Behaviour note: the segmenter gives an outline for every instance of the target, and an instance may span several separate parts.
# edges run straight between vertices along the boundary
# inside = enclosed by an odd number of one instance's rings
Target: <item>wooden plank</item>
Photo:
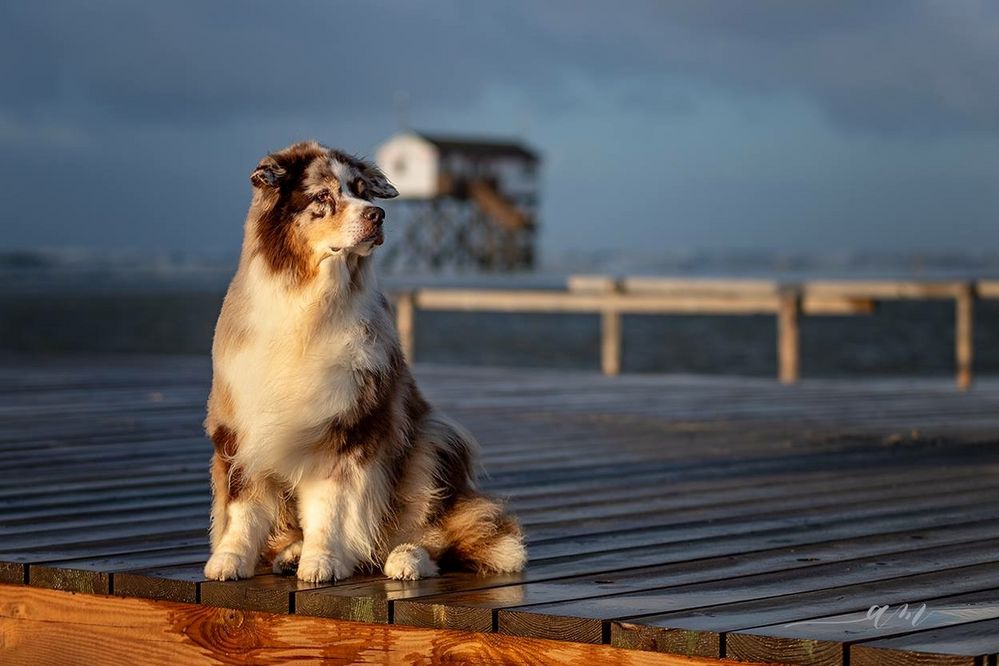
[[[449,572],[442,576],[416,581],[398,581],[375,577],[355,582],[351,579],[337,585],[295,593],[295,612],[339,619],[367,622],[392,622],[394,602],[399,599],[424,596],[472,588],[507,585],[523,580],[522,574],[483,576],[462,572]],[[487,631],[493,629],[491,620]]]
[[[361,622],[385,624],[391,622],[392,612],[387,594],[379,594],[373,585],[366,586],[347,581],[346,584],[301,591],[294,594],[295,613],[303,615],[324,617]],[[393,587],[398,588],[423,585],[425,581],[384,581],[381,587],[387,589]],[[352,594],[345,591],[351,587]]]
[[[920,631],[900,637],[858,644],[850,647],[850,663],[856,666],[892,666],[915,663],[927,666],[977,666],[995,662],[995,654],[999,652],[999,620],[986,620],[926,631]]]
[[[326,584],[315,584],[301,581],[296,578],[265,573],[246,580],[228,581],[206,581],[200,584],[201,602],[208,605],[245,610],[256,610],[277,613],[291,613],[295,608],[293,600],[295,592],[326,587]]]
[[[2,561],[0,564],[0,583],[13,584],[27,584],[27,568],[23,563],[17,562]]]
[[[142,534],[126,538],[112,538],[93,542],[67,543],[54,546],[43,544],[25,552],[17,553],[7,553],[0,556],[5,565],[0,571],[5,577],[1,582],[29,581],[28,569],[33,565],[71,559],[84,560],[97,559],[105,557],[148,552],[181,547],[203,545],[206,541],[206,535],[204,530],[159,533]]]
[[[564,631],[571,631],[574,639],[580,642],[600,642],[610,620],[662,613],[667,610],[679,610],[742,600],[756,599],[841,585],[887,579],[989,561],[990,551],[999,543],[996,539],[930,549],[812,566],[787,573],[775,572],[604,597],[598,597],[574,601],[507,608],[498,610],[497,625],[500,632],[534,637],[555,636]]]
[[[3,428],[0,432],[0,450],[31,450],[40,445],[47,446],[114,443],[128,440],[139,441],[177,436],[196,436],[200,431],[193,419],[201,410],[193,407],[189,410],[181,410],[165,413],[156,410],[122,419],[111,413],[102,414],[100,409],[92,409],[81,415],[62,415],[58,420],[41,418],[27,410],[17,410],[17,417],[9,416],[3,419]]]
[[[804,483],[817,483],[844,478],[840,470],[803,472],[793,476],[777,473],[761,473],[750,478],[717,478],[682,480],[671,477],[667,471],[634,474],[629,477],[630,484],[623,486],[619,480],[603,479],[547,488],[520,489],[524,492],[509,494],[507,500],[522,521],[538,513],[546,513],[553,507],[568,511],[592,504],[596,505],[623,499],[657,498],[666,495],[687,495],[686,502],[695,503],[699,495],[718,492],[731,493],[743,497],[749,497],[778,492],[783,488]],[[856,479],[858,484],[863,477],[870,483],[876,479],[877,471],[859,469]]]
[[[625,293],[618,295],[603,295],[584,292],[567,292],[547,290],[492,290],[422,289],[415,294],[415,306],[420,309],[471,312],[479,311],[498,312],[556,312],[599,313],[608,309],[627,314],[678,314],[733,315],[775,314],[779,306],[779,298],[775,295],[726,296],[722,295],[668,295],[633,293]],[[868,313],[871,309],[870,302],[860,297],[846,297],[820,296],[806,298],[808,312],[816,314],[841,314]]]
[[[851,315],[865,315],[872,314],[876,309],[876,303],[873,299],[860,297],[832,297],[804,294],[801,299],[802,305],[802,312],[807,315],[834,315],[838,316]]]
[[[33,477],[34,483],[25,484],[29,487],[12,488],[8,487],[0,489],[0,507],[9,507],[27,504],[34,506],[54,506],[66,501],[71,502],[80,495],[73,494],[78,492],[83,494],[102,493],[113,498],[119,489],[142,488],[174,479],[180,483],[195,479],[209,480],[208,470],[203,467],[197,470],[185,469],[186,465],[172,464],[158,471],[144,466],[142,475],[118,475],[110,473],[101,478],[90,478],[83,480],[56,480]]]
[[[774,280],[752,279],[685,278],[670,278],[642,276],[631,276],[620,280],[624,290],[633,293],[649,293],[671,295],[697,295],[730,297],[761,296],[777,296],[779,284]],[[574,287],[573,278],[570,278],[570,289]]]
[[[961,528],[953,522],[960,519],[956,513],[918,511],[910,514],[861,522],[849,519],[818,525],[814,524],[803,530],[777,529],[734,536],[723,530],[719,536],[705,539],[676,540],[672,543],[650,545],[646,547],[615,549],[616,540],[608,538],[603,549],[576,553],[572,543],[565,544],[565,551],[574,555],[546,558],[533,556],[526,571],[511,577],[479,577],[457,574],[415,583],[376,580],[359,586],[342,585],[296,594],[296,607],[323,616],[369,622],[386,622],[391,615],[390,607],[410,614],[396,616],[419,626],[462,628],[490,624],[491,611],[479,612],[472,603],[463,603],[466,611],[463,615],[445,609],[456,604],[451,598],[446,604],[426,597],[447,592],[481,590],[527,582],[534,583],[587,575],[602,579],[601,587],[607,585],[606,575],[629,577],[629,573],[620,571],[623,562],[637,571],[639,567],[658,567],[664,564],[769,550],[780,547],[830,544],[840,539],[879,535],[889,540],[914,529]],[[492,609],[501,607],[511,597],[502,597],[501,601],[492,600],[480,606]],[[922,543],[933,537],[916,531],[909,538]],[[999,517],[999,506],[995,510],[978,507],[993,519]],[[976,529],[982,522],[974,521],[965,525]],[[413,600],[413,604],[398,605],[399,600]]]
[[[170,413],[194,408],[204,396],[204,389],[200,384],[179,387],[161,385],[145,389],[129,388],[100,387],[99,392],[92,389],[63,389],[4,394],[0,404],[0,418],[18,417],[22,410],[36,414],[54,414],[61,406],[66,408],[66,414],[83,412],[87,407],[103,414],[111,414],[113,409],[122,414],[140,413],[161,411]]]
[[[568,290],[579,292],[594,292],[605,291],[608,283],[619,284],[623,292],[635,294],[654,294],[659,296],[740,299],[740,298],[769,299],[778,297],[780,284],[773,280],[694,278],[671,278],[638,276],[626,277],[618,280],[604,276],[592,276],[579,275],[568,278]],[[847,298],[825,295],[805,295],[802,300],[803,313],[817,315],[831,315],[868,314],[874,310],[873,300],[861,298]]]
[[[144,519],[140,513],[138,520],[126,519],[122,522],[110,521],[106,523],[85,525],[81,527],[38,532],[16,536],[5,536],[1,547],[5,549],[0,555],[0,560],[7,560],[10,554],[29,553],[58,546],[79,546],[91,544],[112,543],[126,539],[178,533],[199,533],[206,536],[208,525],[208,516],[200,509],[186,509],[167,518],[154,516]]]
[[[282,664],[292,661],[311,661],[329,663],[459,663],[481,666],[520,662],[543,666],[572,663],[606,664],[610,666],[693,666],[719,664],[718,660],[692,659],[599,646],[574,645],[568,642],[521,639],[491,634],[442,631],[342,622],[321,618],[231,610],[171,602],[66,593],[58,591],[0,586],[0,659],[11,666],[57,663],[126,663],[134,665],[243,663]]]
[[[803,287],[806,296],[871,298],[881,300],[916,299],[941,299],[954,298],[967,283],[960,281],[916,281],[894,280],[815,280],[804,283]]]
[[[887,492],[875,490],[859,491],[847,498],[837,493],[820,493],[813,497],[808,495],[752,501],[727,505],[696,507],[675,511],[667,518],[661,518],[658,510],[626,512],[612,512],[594,517],[580,518],[543,525],[535,525],[528,535],[527,541],[531,545],[573,537],[582,537],[604,533],[617,534],[626,539],[628,532],[636,530],[667,529],[672,525],[676,530],[708,521],[715,526],[728,525],[737,530],[736,523],[750,523],[752,518],[762,522],[768,519],[782,520],[786,515],[783,511],[795,511],[799,516],[826,511],[834,513],[847,511],[848,507],[859,506],[861,512],[870,509],[870,503],[879,500],[925,502],[919,491]],[[972,500],[974,496],[996,498],[999,492],[990,481],[983,482],[965,481],[967,489],[956,488],[933,498],[942,506],[950,502]]]
[[[83,469],[77,468],[61,469],[57,480],[54,484],[51,475],[47,479],[44,473],[25,474],[31,480],[23,484],[5,484],[0,490],[0,501],[12,497],[22,496],[26,498],[49,492],[53,486],[58,489],[64,485],[68,488],[76,486],[86,487],[92,484],[96,486],[112,487],[119,481],[126,477],[135,479],[135,463],[114,463],[103,467],[86,465]],[[174,459],[165,458],[151,462],[147,461],[142,465],[142,471],[152,476],[175,473],[180,478],[189,474],[200,474],[205,477],[205,465],[190,461],[181,461]]]
[[[168,566],[149,569],[140,569],[117,572],[112,575],[113,593],[119,596],[127,596],[190,603],[200,603],[200,585],[204,580],[203,572],[205,559],[194,564]]]
[[[986,599],[999,587],[999,574],[992,562],[881,581],[863,583],[743,602],[730,603],[637,619],[613,621],[611,625],[611,643],[622,647],[707,656],[721,656],[721,645],[727,645],[727,655],[736,657],[765,652],[774,660],[792,663],[802,654],[816,660],[820,652],[828,663],[834,663],[845,654],[841,644],[862,638],[864,631],[873,630],[889,635],[886,623],[890,620],[897,631],[912,631],[897,613],[905,603],[916,609],[924,600],[937,608],[942,604],[965,603]],[[867,623],[867,613],[874,604],[892,607],[882,623]],[[954,596],[933,600],[926,598],[927,593]],[[797,624],[796,636],[791,633],[795,623],[809,619],[817,622]],[[959,619],[950,614],[944,621]],[[837,624],[842,619],[849,623]]]
[[[806,606],[800,609],[806,612],[799,620],[778,625],[751,628],[727,634],[727,655],[752,660],[752,654],[765,654],[784,663],[819,663],[825,666],[845,666],[849,645],[863,641],[881,641],[893,637],[990,619],[999,619],[999,588],[969,593],[938,597],[940,593],[949,590],[969,589],[965,577],[970,576],[979,586],[986,587],[997,582],[995,575],[976,566],[949,572],[940,572],[919,578],[926,586],[920,589],[911,587],[912,580],[902,579],[902,583],[910,582],[909,597],[901,597],[890,587],[873,586],[855,597],[856,591],[840,588],[838,594],[850,596],[854,604],[853,612],[814,617],[815,610]],[[925,598],[928,591],[936,598]],[[940,576],[950,572],[950,579]]]
[[[627,486],[611,485],[577,494],[566,488],[561,502],[558,497],[522,498],[515,495],[508,499],[509,506],[515,510],[523,526],[542,524],[555,518],[562,520],[593,517],[627,511],[635,504],[642,508],[670,510],[783,497],[791,498],[818,492],[834,492],[845,493],[855,490],[871,490],[877,487],[892,486],[897,489],[900,484],[919,484],[980,477],[984,470],[999,471],[999,466],[984,465],[974,469],[938,470],[905,469],[890,473],[882,471],[861,470],[851,477],[845,477],[840,469],[827,474],[803,472],[789,476],[778,476],[763,474],[746,479],[712,479],[686,483],[665,478],[654,478],[650,483],[639,477]]]
[[[603,276],[574,276],[569,279],[568,291],[540,290],[460,289],[424,288],[413,292],[413,305],[417,308],[434,310],[512,312],[599,312],[609,310],[631,313],[658,314],[761,314],[778,312],[779,300],[776,284],[771,281],[681,280],[664,280],[657,278],[627,278],[621,281],[623,298],[606,297],[606,286],[617,281]],[[873,310],[873,302],[862,295],[840,296],[829,293],[808,293],[803,298],[803,310],[809,314],[829,315],[867,314]],[[409,318],[409,305],[396,306],[403,317]],[[400,323],[400,331],[412,331],[407,319]],[[396,300],[400,303],[410,296],[403,295]]]
[[[0,454],[0,463],[7,465],[29,464],[42,461],[58,466],[96,461],[119,460],[132,460],[150,455],[162,456],[164,451],[153,452],[145,450],[152,447],[144,446],[131,439],[120,443],[107,443],[89,447],[76,443],[58,447],[37,445],[26,451],[21,451],[6,455]],[[172,438],[157,438],[156,443],[164,447],[169,447],[171,455],[203,455],[210,450],[210,445],[204,436],[200,435],[194,437]]]
[[[980,298],[989,299],[999,299],[999,280],[981,280],[977,282],[976,288]]]
[[[46,463],[46,473],[52,473],[64,468],[70,468],[76,471],[88,465],[98,469],[102,463],[110,465],[140,464],[144,461],[152,461],[178,459],[186,459],[193,463],[201,462],[202,467],[209,446],[203,439],[176,444],[174,449],[160,450],[150,447],[130,448],[125,447],[120,451],[110,451],[103,456],[101,451],[84,451],[64,456],[52,455]],[[16,477],[17,470],[9,468],[3,472],[3,477]],[[33,458],[28,458],[23,464],[30,464]],[[172,442],[161,442],[162,445],[169,446]]]
[[[756,520],[746,525],[739,521],[715,527],[711,525],[682,526],[678,529],[622,534],[594,535],[530,546],[532,566],[528,573],[544,568],[560,568],[554,563],[584,557],[606,570],[622,557],[627,557],[630,565],[636,567],[662,564],[692,548],[706,556],[732,552],[724,549],[725,543],[731,543],[738,553],[782,545],[814,543],[843,538],[857,538],[876,532],[895,532],[910,529],[926,529],[949,523],[974,523],[995,517],[996,511],[973,503],[954,506],[938,506],[928,503],[921,508],[901,509],[892,505],[881,511],[864,511],[862,515],[852,512],[846,515],[834,513],[793,522],[785,518]],[[662,553],[662,559],[656,560],[657,553]]]
[[[549,583],[533,582],[499,588],[485,580],[476,587],[485,589],[415,598],[411,595],[398,595],[394,604],[394,622],[427,627],[469,629],[492,625],[495,611],[503,608],[585,600],[659,588],[773,572],[803,570],[806,576],[809,568],[824,562],[856,560],[877,555],[893,555],[959,543],[971,543],[999,527],[999,521],[993,520],[937,529],[865,536],[846,541],[830,541],[807,545],[761,549],[742,554],[738,545],[722,556],[706,557],[693,543],[685,554],[671,557],[664,552],[662,565],[651,567],[594,573],[584,558],[579,560],[579,572],[591,571],[584,575],[554,579]],[[535,572],[525,575],[533,581],[543,580],[543,576]],[[633,562],[623,552],[618,562],[629,565]]]
[[[0,523],[0,538],[11,537],[24,537],[47,534],[62,530],[93,526],[104,526],[135,521],[135,520],[168,519],[202,515],[209,509],[209,498],[207,492],[196,492],[188,495],[177,497],[159,496],[148,499],[122,502],[123,506],[119,508],[113,504],[95,508],[84,508],[77,512],[68,511],[64,518],[57,513],[46,512],[47,516],[14,519]]]
[[[665,296],[638,294],[609,295],[547,290],[474,290],[452,289],[420,289],[415,295],[417,308],[431,310],[511,312],[563,312],[598,313],[609,307],[622,313],[729,314],[763,314],[776,312],[776,297],[735,298],[704,296]]]
[[[469,417],[483,419],[499,417],[499,411],[519,406],[526,410],[522,418],[540,418],[560,412],[582,416],[585,410],[593,410],[608,415],[641,414],[647,417],[686,419],[709,423],[713,420],[747,420],[778,425],[776,419],[791,418],[806,421],[825,421],[832,431],[884,421],[885,411],[896,418],[894,422],[900,427],[925,426],[928,403],[921,403],[902,393],[890,398],[879,392],[866,395],[874,404],[865,404],[864,399],[854,395],[852,404],[845,400],[836,402],[815,400],[815,392],[797,394],[792,398],[778,396],[764,386],[751,388],[758,380],[746,385],[741,394],[733,390],[731,403],[715,402],[717,395],[707,394],[703,390],[665,382],[649,381],[644,395],[624,391],[626,385],[622,384],[622,395],[608,392],[598,396],[522,388],[520,393],[514,392],[484,396],[466,393],[462,402],[461,412]],[[944,392],[936,392],[937,397],[944,403],[934,407],[929,413],[942,416],[945,405],[963,411],[984,416],[979,399],[962,403]],[[829,382],[811,382],[812,390],[831,389]],[[702,412],[690,412],[689,405],[699,398]],[[670,393],[655,394],[653,386],[657,384]],[[808,412],[811,407],[818,414]]]
[[[173,484],[89,494],[71,493],[45,498],[42,502],[24,503],[13,506],[0,502],[0,527],[5,528],[17,527],[22,530],[28,525],[39,526],[39,521],[74,516],[107,514],[117,511],[126,511],[200,503],[207,506],[209,499],[208,477],[192,483],[180,482]]]
[[[571,553],[582,553],[611,540],[620,548],[633,547],[673,540],[680,536],[684,538],[706,537],[723,534],[734,535],[773,529],[801,529],[805,524],[843,519],[868,520],[897,513],[912,515],[919,511],[928,512],[944,511],[949,513],[965,511],[970,515],[985,509],[976,503],[985,495],[994,496],[994,491],[969,488],[935,496],[923,497],[911,492],[879,493],[875,488],[853,501],[847,501],[835,493],[813,498],[806,494],[788,499],[783,508],[777,499],[743,507],[738,505],[689,509],[687,513],[667,518],[646,517],[645,521],[610,523],[603,529],[597,529],[590,520],[580,528],[572,520],[566,526],[550,525],[546,529],[551,538],[540,538],[529,533],[532,553],[544,553],[549,556]],[[991,485],[988,481],[969,481],[968,483]],[[567,550],[560,544],[569,544]]]
[[[160,548],[137,552],[132,552],[105,557],[57,561],[29,565],[27,582],[34,587],[101,594],[109,594],[112,590],[111,580],[114,572],[140,568],[159,567],[181,564],[203,563],[207,560],[208,550],[204,544],[171,548],[169,542],[163,542]]]
[[[718,476],[718,468],[725,468],[745,474],[782,469],[789,474],[804,470],[811,470],[823,461],[844,469],[851,465],[887,465],[898,458],[889,447],[860,446],[827,450],[817,447],[815,452],[778,455],[777,451],[761,450],[757,452],[744,451],[737,457],[735,451],[719,452],[717,459],[710,457],[692,462],[664,453],[661,459],[642,462],[627,461],[621,464],[607,464],[594,468],[584,459],[552,469],[535,470],[528,468],[513,474],[493,474],[485,485],[492,490],[515,494],[518,488],[550,484],[572,483],[579,480],[599,478],[619,478],[640,469],[650,472],[673,470],[677,477],[698,478]],[[946,462],[947,455],[938,446],[919,446],[904,447],[912,461],[928,465],[935,457],[940,464]],[[984,461],[990,456],[989,451],[971,446],[959,446],[955,444],[954,450],[959,450],[966,456]]]
[[[895,484],[908,482],[903,473],[854,484],[846,480],[838,484],[834,481],[816,481],[814,491],[786,486],[721,489],[712,497],[676,495],[630,498],[604,503],[585,504],[579,507],[551,508],[542,512],[524,512],[520,521],[529,528],[529,543],[541,543],[573,534],[580,535],[591,533],[578,529],[582,527],[593,529],[602,526],[613,532],[622,532],[631,524],[630,518],[646,516],[638,525],[644,529],[688,524],[692,519],[739,518],[741,523],[749,516],[768,517],[770,509],[801,510],[826,506],[837,507],[868,502],[903,501],[910,497],[920,497],[910,488],[900,488]],[[952,477],[937,480],[940,484],[933,489],[939,497],[954,493],[961,494],[979,487],[989,493],[996,484],[969,474],[958,474]],[[909,470],[915,485],[921,477],[931,484],[934,480]],[[659,514],[669,511],[669,519],[648,519],[646,514]]]

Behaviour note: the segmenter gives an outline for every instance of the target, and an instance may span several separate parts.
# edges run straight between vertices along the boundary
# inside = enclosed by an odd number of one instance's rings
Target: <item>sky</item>
[[[969,0],[845,0],[834,2],[700,0],[596,2],[553,0],[386,2],[138,2],[93,0],[83,3],[9,0],[0,7],[0,191],[3,221],[0,249],[55,247],[217,252],[237,249],[249,198],[248,175],[260,156],[307,137],[366,156],[400,128],[401,117],[418,130],[522,138],[543,154],[542,252],[619,250],[958,251],[999,249],[999,3]]]

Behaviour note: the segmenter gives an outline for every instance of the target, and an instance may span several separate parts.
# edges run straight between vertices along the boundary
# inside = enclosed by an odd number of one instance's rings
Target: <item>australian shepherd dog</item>
[[[424,400],[402,355],[389,304],[376,285],[372,253],[383,241],[384,210],[371,202],[399,194],[375,165],[314,142],[299,143],[265,157],[251,174],[253,196],[245,224],[241,258],[223,304],[213,343],[213,378],[205,425],[214,446],[212,465],[211,555],[203,571],[208,579],[227,580],[253,576],[263,558],[277,571],[296,570],[303,581],[322,582],[350,577],[358,568],[379,568],[390,578],[413,579],[436,575],[439,564],[487,573],[520,571],[525,564],[525,550],[519,525],[500,503],[480,493],[476,488],[477,443],[465,429],[438,412]]]

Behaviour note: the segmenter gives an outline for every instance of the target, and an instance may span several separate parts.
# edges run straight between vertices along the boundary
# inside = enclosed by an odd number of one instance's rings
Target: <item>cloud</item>
[[[407,92],[414,126],[500,133],[528,125],[546,154],[545,233],[558,242],[602,243],[601,224],[621,212],[612,199],[594,203],[579,193],[643,176],[649,188],[627,197],[629,226],[676,240],[687,229],[701,229],[696,239],[726,242],[725,228],[746,235],[744,219],[778,219],[803,238],[815,236],[799,222],[809,207],[828,209],[826,219],[812,213],[812,227],[831,224],[835,214],[862,224],[883,218],[902,201],[925,201],[938,191],[961,196],[966,217],[994,226],[994,199],[982,184],[999,140],[999,86],[993,85],[999,54],[999,4],[983,1],[905,0],[814,2],[795,0],[633,0],[628,3],[428,0],[417,3],[296,1],[59,2],[5,2],[0,9],[0,178],[5,184],[6,245],[115,243],[156,247],[234,247],[246,203],[248,171],[264,151],[312,136],[355,150],[367,150],[398,126],[393,99]],[[855,163],[872,154],[887,154],[856,207],[843,210],[835,182],[854,184]],[[934,173],[913,173],[909,164],[934,160],[936,144],[953,147],[958,157],[943,164],[956,183],[950,186]],[[771,194],[805,173],[799,200]],[[911,175],[912,182],[879,190],[892,168]],[[695,178],[664,164],[664,156],[699,167]],[[662,209],[685,224],[662,225]],[[882,137],[892,137],[898,152],[885,152]],[[928,208],[922,205],[902,211],[911,218]],[[830,154],[847,144],[846,156]]]
[[[431,108],[453,106],[480,95],[487,85],[517,84],[525,88],[549,84],[559,65],[558,61],[542,67],[544,49],[527,49],[517,43],[509,19],[468,11],[463,3],[437,3],[437,11],[402,4],[301,2],[289,3],[226,2],[202,3],[152,3],[108,2],[59,4],[33,3],[14,7],[2,35],[0,76],[11,93],[8,106],[26,116],[58,108],[92,119],[175,124],[220,122],[249,117],[264,119],[292,115],[365,114],[376,108],[389,108],[394,91],[408,89],[415,98]]]
[[[0,79],[9,95],[5,111],[27,117],[56,112],[71,114],[82,122],[213,123],[248,117],[273,118],[291,114],[334,117],[369,113],[372,108],[390,117],[392,94],[405,89],[424,112],[457,107],[481,97],[490,86],[518,88],[542,111],[572,102],[571,81],[579,78],[594,86],[619,86],[624,82],[651,88],[688,80],[741,94],[793,94],[816,104],[837,124],[868,130],[999,130],[999,87],[994,85],[994,63],[999,61],[999,6],[988,2],[903,1],[815,3],[767,0],[744,3],[704,0],[618,4],[570,2],[480,4],[441,0],[426,3],[218,2],[137,3],[101,0],[89,3],[26,2],[7,8],[0,34]],[[656,95],[645,94],[642,101],[655,111]]]
[[[890,0],[875,3],[854,0],[832,3],[760,0],[749,3],[733,3],[720,0],[680,0],[676,2],[629,5],[631,12],[616,5],[586,5],[571,13],[554,10],[549,2],[540,16],[545,31],[555,36],[565,50],[591,55],[585,61],[587,70],[610,76],[633,76],[654,84],[679,78],[744,95],[793,94],[819,107],[835,124],[872,131],[994,131],[999,129],[999,86],[994,85],[995,62],[999,61],[999,4],[981,1],[957,2]]]

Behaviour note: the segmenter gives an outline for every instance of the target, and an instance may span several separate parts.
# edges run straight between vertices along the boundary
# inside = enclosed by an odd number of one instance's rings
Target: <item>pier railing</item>
[[[395,293],[397,323],[404,352],[412,361],[415,351],[415,314],[417,310],[476,312],[592,313],[601,315],[601,367],[605,375],[617,375],[621,370],[622,315],[748,315],[773,314],[777,319],[778,380],[792,384],[800,378],[800,321],[803,316],[870,314],[878,302],[894,300],[953,300],[955,305],[955,359],[957,387],[965,390],[972,384],[974,305],[978,298],[999,299],[999,281],[910,281],[888,280],[866,281],[813,281],[791,284],[765,280],[672,279],[647,277],[613,278],[602,276],[572,276],[565,290],[425,288]]]

